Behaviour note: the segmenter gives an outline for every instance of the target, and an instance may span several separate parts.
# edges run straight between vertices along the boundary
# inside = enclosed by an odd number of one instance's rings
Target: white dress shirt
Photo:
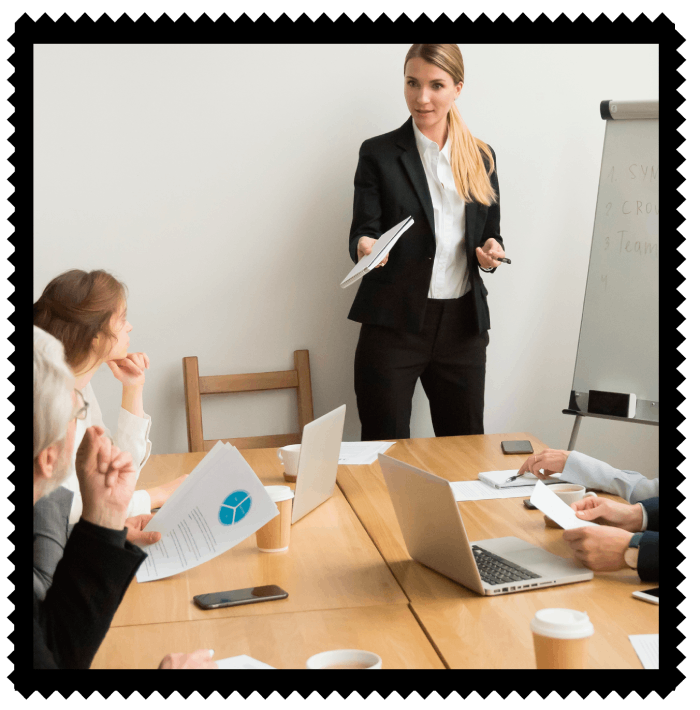
[[[413,128],[419,154],[425,171],[433,207],[436,243],[436,250],[428,298],[439,299],[456,299],[467,293],[471,286],[467,266],[467,257],[465,243],[466,213],[465,204],[456,189],[450,161],[451,142],[449,136],[441,152],[436,143],[422,134],[413,120]]]
[[[122,451],[127,451],[131,454],[139,475],[150,454],[151,442],[148,437],[151,425],[151,419],[149,415],[140,418],[121,407],[114,442]],[[75,466],[76,453],[88,427],[96,425],[105,428],[105,436],[110,436],[109,430],[104,426],[100,408],[91,385],[88,383],[81,392],[85,401],[88,405],[86,420],[76,420],[75,444],[68,476],[61,485],[74,493],[69,518],[69,525],[79,521],[82,511],[82,501]],[[146,490],[134,491],[128,508],[127,517],[149,513],[151,508],[150,496]]]

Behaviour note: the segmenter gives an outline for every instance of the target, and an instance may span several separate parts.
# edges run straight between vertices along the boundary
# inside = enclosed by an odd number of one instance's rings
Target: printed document
[[[586,526],[597,526],[595,522],[582,520],[577,517],[573,509],[565,503],[544,485],[542,481],[538,481],[530,498],[530,502],[542,512],[559,525],[565,530],[578,528]]]
[[[642,634],[640,635],[630,635],[629,638],[640,661],[645,669],[659,669],[659,634]]]
[[[143,548],[147,556],[136,574],[138,582],[151,581],[171,576],[195,567],[214,558],[238,544],[279,514],[277,507],[254,472],[236,448],[227,443],[218,442],[171,496],[146,526],[145,530],[161,532],[161,541]]]
[[[344,465],[368,465],[374,463],[377,459],[379,453],[384,453],[396,442],[343,442],[340,449],[339,464]]]

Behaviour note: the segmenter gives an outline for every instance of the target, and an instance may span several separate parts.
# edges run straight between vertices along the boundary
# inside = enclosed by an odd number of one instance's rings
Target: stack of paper
[[[518,473],[518,469],[511,470],[482,472],[478,473],[478,479],[496,488],[510,488],[522,486],[534,486],[538,480],[533,474],[528,472],[517,478],[513,481],[506,483],[506,480],[514,476]],[[546,484],[559,483],[560,474],[553,474],[553,475],[545,481]]]
[[[162,579],[195,567],[225,552],[253,534],[279,513],[277,507],[254,472],[235,447],[219,441],[170,497],[144,529],[161,532],[161,541],[144,548],[147,556],[136,574],[138,582]]]
[[[379,453],[384,453],[396,442],[343,442],[340,449],[339,464],[344,465],[368,465],[374,463],[377,459]]]
[[[471,501],[493,499],[502,499],[520,497],[527,497],[533,493],[535,485],[521,486],[513,488],[504,488],[498,489],[480,481],[461,481],[450,483],[455,500],[459,502],[464,501]]]
[[[659,634],[642,634],[640,635],[630,635],[629,638],[640,661],[645,669],[659,669]]]

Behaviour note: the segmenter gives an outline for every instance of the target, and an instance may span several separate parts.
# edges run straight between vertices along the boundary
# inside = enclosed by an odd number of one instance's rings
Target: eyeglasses
[[[85,420],[86,418],[89,405],[85,400],[80,390],[76,389],[75,388],[76,398],[78,405],[76,413],[71,417],[71,420],[75,419],[80,420]]]

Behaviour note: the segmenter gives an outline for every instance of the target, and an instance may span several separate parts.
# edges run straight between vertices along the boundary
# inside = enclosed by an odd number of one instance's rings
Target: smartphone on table
[[[510,441],[502,441],[501,444],[502,452],[505,454],[533,454],[533,448],[530,441],[526,440],[512,440]]]
[[[260,602],[283,599],[288,597],[288,593],[277,585],[266,585],[251,588],[204,594],[194,596],[194,602],[201,608],[206,610],[241,605],[256,603]]]
[[[633,592],[633,597],[651,603],[658,605],[659,603],[659,587],[651,589],[641,591],[637,591]]]

